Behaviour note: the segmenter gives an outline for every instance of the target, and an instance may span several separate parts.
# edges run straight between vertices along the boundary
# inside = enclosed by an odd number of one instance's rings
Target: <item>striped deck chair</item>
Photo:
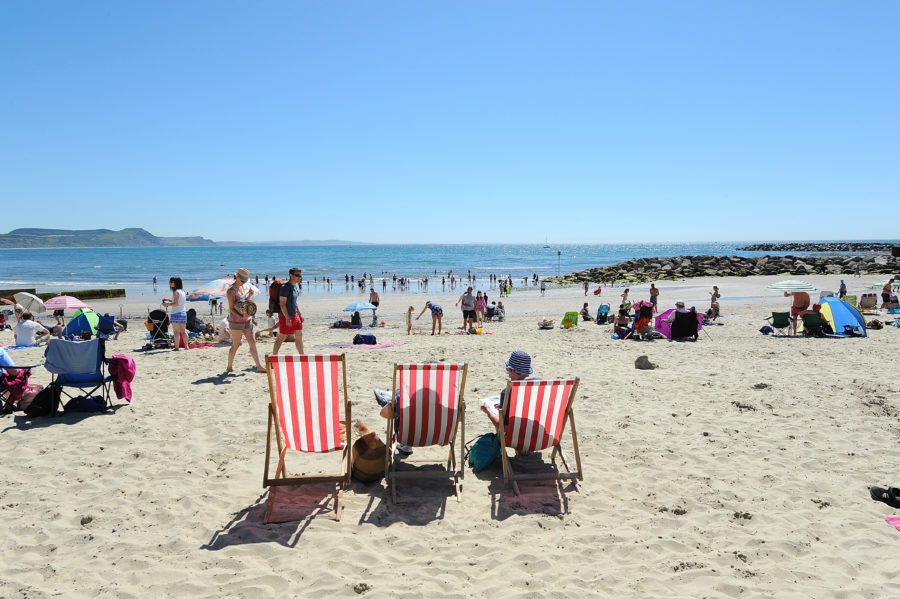
[[[583,476],[572,407],[580,379],[576,378],[555,380],[529,380],[510,382],[506,389],[504,405],[499,418],[499,434],[504,483],[512,482],[515,492],[519,494],[518,481],[541,480],[573,480],[583,480]],[[559,471],[533,474],[517,474],[513,471],[507,452],[508,447],[522,453],[540,451],[550,447],[554,448],[549,460],[553,461],[558,452],[566,472]],[[561,448],[560,442],[566,423],[570,424],[576,472],[571,471]]]
[[[465,441],[465,430],[464,419],[465,411],[464,390],[467,373],[467,364],[445,363],[405,363],[394,365],[392,397],[398,398],[390,404],[387,427],[386,475],[390,484],[393,502],[397,503],[396,484],[398,478],[453,478],[457,501],[461,498],[461,480],[464,476],[463,452]],[[445,467],[440,470],[397,471],[394,456],[394,442],[414,447],[437,446],[450,446]],[[458,464],[454,451],[458,429],[460,429],[459,449],[460,453]],[[404,460],[411,463],[420,460]]]
[[[263,487],[271,487],[265,521],[270,522],[276,492],[279,486],[327,483],[334,483],[338,486],[335,510],[335,520],[340,520],[344,485],[350,482],[350,444],[341,439],[341,429],[349,430],[351,410],[347,395],[346,361],[344,354],[318,355],[311,354],[297,355],[280,354],[265,356],[270,398]],[[340,471],[336,473],[289,476],[285,470],[285,456],[288,450],[309,453],[323,453],[341,450],[342,459]],[[278,447],[278,461],[274,476],[270,478],[270,455],[273,429]]]
[[[579,312],[569,311],[571,312],[566,312],[561,322],[560,326],[567,329],[572,327],[577,326],[578,322]]]

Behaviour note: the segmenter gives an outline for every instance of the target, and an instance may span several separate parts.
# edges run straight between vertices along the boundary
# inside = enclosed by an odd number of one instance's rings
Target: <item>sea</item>
[[[705,242],[699,243],[623,244],[553,244],[378,245],[358,244],[318,246],[244,246],[33,249],[0,249],[0,289],[35,288],[39,293],[96,288],[125,288],[127,297],[154,293],[152,279],[157,277],[159,287],[166,289],[169,276],[180,276],[189,291],[215,279],[231,275],[237,269],[244,266],[262,283],[266,276],[286,278],[289,267],[296,266],[303,270],[304,294],[343,294],[357,286],[345,284],[345,277],[371,275],[378,286],[384,277],[393,282],[393,275],[410,279],[409,292],[427,291],[419,282],[428,277],[431,283],[439,283],[442,277],[475,275],[476,283],[493,275],[512,278],[515,283],[535,274],[542,278],[616,263],[634,258],[685,255],[728,255],[755,256],[777,252],[743,252],[735,249],[753,242]]]

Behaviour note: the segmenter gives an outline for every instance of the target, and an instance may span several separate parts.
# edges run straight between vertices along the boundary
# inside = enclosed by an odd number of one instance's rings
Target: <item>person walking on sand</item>
[[[542,280],[540,284],[540,292],[541,296],[544,296],[545,295],[546,287],[546,282]]]
[[[171,277],[169,283],[170,290],[172,291],[172,300],[165,298],[161,302],[163,306],[171,307],[172,311],[169,315],[169,320],[173,328],[174,346],[174,351],[178,351],[182,342],[185,349],[189,348],[188,336],[186,331],[187,315],[185,307],[186,295],[183,289],[182,279],[179,277]]]
[[[843,299],[847,294],[847,288],[845,283],[844,280],[840,280],[839,295],[839,299]]]
[[[299,354],[304,354],[302,337],[303,319],[298,306],[300,291],[299,286],[302,281],[302,270],[294,266],[289,272],[289,280],[282,285],[279,291],[279,321],[278,334],[273,347],[273,354],[277,354],[282,344],[288,336],[293,335],[296,349]]]
[[[626,311],[626,312],[630,312],[632,303],[628,298],[629,293],[630,289],[627,287],[621,295],[622,301],[622,305]]]
[[[653,311],[655,314],[658,310],[657,305],[659,293],[659,289],[655,287],[655,283],[651,283],[650,290],[649,289],[650,297],[650,301],[652,305]]]
[[[416,318],[417,321],[423,314],[427,310],[431,309],[432,319],[432,335],[435,335],[435,325],[437,325],[437,334],[441,335],[442,318],[443,312],[441,307],[435,303],[428,301],[423,309]]]
[[[475,305],[476,298],[472,293],[473,289],[470,285],[464,294],[460,296],[455,305],[458,306],[462,303],[463,322],[463,329],[466,330],[473,326],[476,320]]]
[[[589,283],[586,279],[583,284],[584,296],[587,296],[589,288]]]
[[[720,297],[719,289],[717,286],[713,286],[713,290],[714,291],[710,292],[711,298],[711,309],[715,303],[716,304],[717,304]]]
[[[369,302],[377,308],[379,306],[380,300],[379,294],[375,290],[374,285],[370,291],[369,298]],[[373,310],[373,318],[374,316],[377,310]]]
[[[253,360],[256,366],[257,372],[265,372],[264,368],[260,362],[252,329],[252,319],[239,310],[239,302],[244,302],[251,299],[254,292],[247,284],[250,278],[249,271],[245,268],[239,268],[234,274],[234,283],[227,291],[226,296],[229,308],[227,319],[232,340],[232,346],[229,351],[226,372],[234,372],[233,361],[241,342],[241,336],[245,337]]]

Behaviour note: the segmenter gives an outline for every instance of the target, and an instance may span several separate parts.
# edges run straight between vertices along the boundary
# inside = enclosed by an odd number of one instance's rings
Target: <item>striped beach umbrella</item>
[[[819,291],[816,287],[811,284],[802,281],[794,280],[786,280],[780,282],[771,284],[766,287],[767,291],[778,292],[790,292],[794,291],[811,292]]]
[[[56,296],[44,302],[44,307],[49,310],[68,309],[76,309],[91,308],[89,305],[72,296],[60,295],[61,296]]]

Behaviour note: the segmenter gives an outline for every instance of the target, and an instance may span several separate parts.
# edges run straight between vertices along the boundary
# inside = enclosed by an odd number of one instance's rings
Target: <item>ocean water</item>
[[[686,255],[760,255],[764,252],[738,252],[735,248],[747,244],[743,242],[720,243],[616,244],[562,245],[489,244],[481,245],[376,245],[267,247],[247,246],[237,247],[0,249],[0,289],[34,287],[41,292],[104,287],[124,288],[129,296],[152,292],[152,277],[157,276],[161,288],[166,288],[169,276],[181,276],[188,290],[244,267],[262,281],[265,275],[284,277],[291,266],[302,267],[305,280],[304,293],[344,293],[344,274],[359,277],[364,273],[372,274],[376,280],[396,274],[418,280],[428,276],[433,284],[452,270],[457,277],[471,271],[480,281],[492,274],[512,277],[514,282],[535,273],[542,277],[607,265],[638,257]],[[334,284],[330,288],[320,281],[329,276]]]

